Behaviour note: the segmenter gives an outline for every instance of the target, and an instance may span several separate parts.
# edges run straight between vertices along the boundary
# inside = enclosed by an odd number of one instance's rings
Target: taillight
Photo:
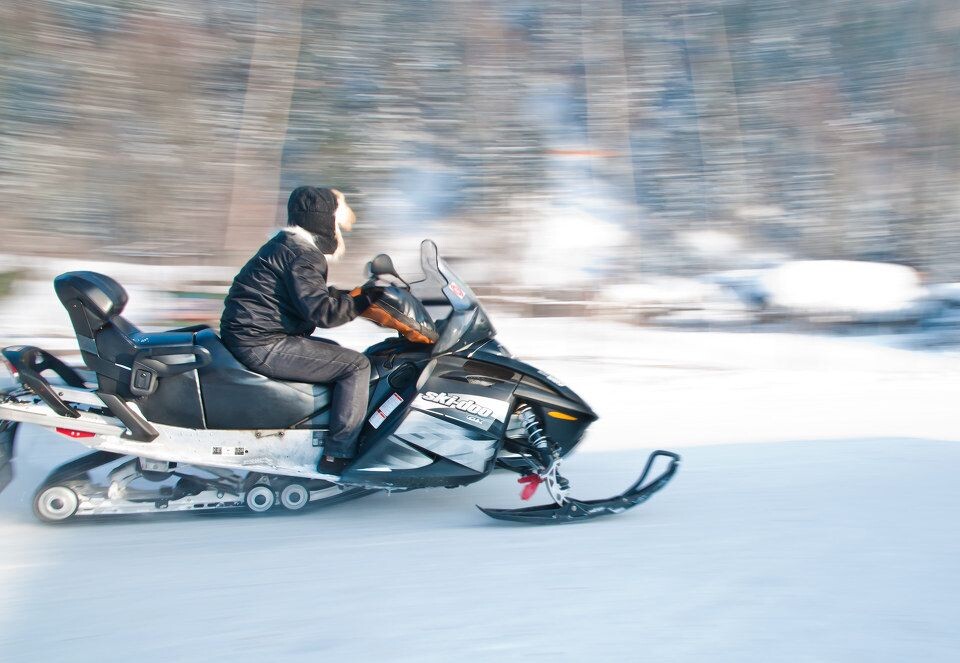
[[[56,432],[68,437],[75,439],[95,437],[96,433],[72,429],[57,427]]]

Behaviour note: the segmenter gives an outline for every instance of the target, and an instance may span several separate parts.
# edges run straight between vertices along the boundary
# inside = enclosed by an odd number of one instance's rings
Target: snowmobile
[[[529,523],[569,523],[618,513],[642,503],[668,483],[678,468],[679,455],[655,450],[637,481],[623,493],[606,499],[582,501],[569,496],[569,483],[559,472],[562,460],[574,450],[597,415],[577,394],[557,379],[515,358],[495,338],[495,329],[472,289],[449,268],[430,239],[421,243],[421,276],[405,281],[384,253],[367,264],[368,277],[385,285],[382,297],[363,316],[399,333],[365,350],[371,363],[370,402],[357,456],[338,477],[317,472],[327,435],[331,395],[329,386],[273,380],[251,371],[234,358],[210,327],[196,326],[154,333],[140,330],[121,315],[129,297],[120,284],[104,274],[79,271],[58,275],[53,285],[72,322],[86,370],[75,368],[36,346],[7,347],[2,351],[18,384],[0,393],[0,491],[12,478],[14,443],[19,424],[39,424],[93,450],[54,469],[35,493],[34,511],[41,521],[59,523],[83,517],[170,511],[246,510],[260,514],[278,508],[296,512],[312,504],[334,504],[378,492],[462,486],[481,480],[497,468],[518,474],[525,500],[543,484],[550,503],[522,509],[480,509],[492,518]]]

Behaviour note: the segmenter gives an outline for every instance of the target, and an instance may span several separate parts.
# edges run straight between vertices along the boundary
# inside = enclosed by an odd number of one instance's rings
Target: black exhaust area
[[[0,493],[4,490],[13,479],[13,469],[12,462],[14,451],[14,442],[16,433],[18,426],[18,422],[6,421],[0,421]]]

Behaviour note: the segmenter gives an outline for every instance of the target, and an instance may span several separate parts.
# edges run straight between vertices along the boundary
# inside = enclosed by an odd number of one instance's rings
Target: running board
[[[622,493],[611,498],[584,501],[567,498],[562,505],[553,504],[517,509],[489,509],[477,506],[481,511],[494,519],[535,524],[559,524],[582,521],[623,512],[644,502],[666,485],[677,471],[680,461],[680,455],[669,451],[657,450],[650,455],[642,473],[632,486]],[[670,463],[666,470],[653,480],[646,481],[655,460],[660,457],[670,458]]]

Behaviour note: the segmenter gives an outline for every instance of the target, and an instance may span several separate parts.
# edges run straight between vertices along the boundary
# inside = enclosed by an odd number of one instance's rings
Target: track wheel
[[[50,523],[58,523],[73,517],[79,505],[79,498],[73,490],[64,486],[57,485],[46,488],[38,492],[34,501],[34,514],[43,521]]]
[[[302,509],[310,501],[310,494],[307,488],[303,484],[297,483],[290,483],[284,487],[280,494],[280,501],[282,506],[289,511],[296,511]]]
[[[247,507],[254,512],[260,513],[265,512],[272,508],[275,502],[275,498],[273,490],[268,486],[261,484],[257,484],[248,491],[245,498]]]

